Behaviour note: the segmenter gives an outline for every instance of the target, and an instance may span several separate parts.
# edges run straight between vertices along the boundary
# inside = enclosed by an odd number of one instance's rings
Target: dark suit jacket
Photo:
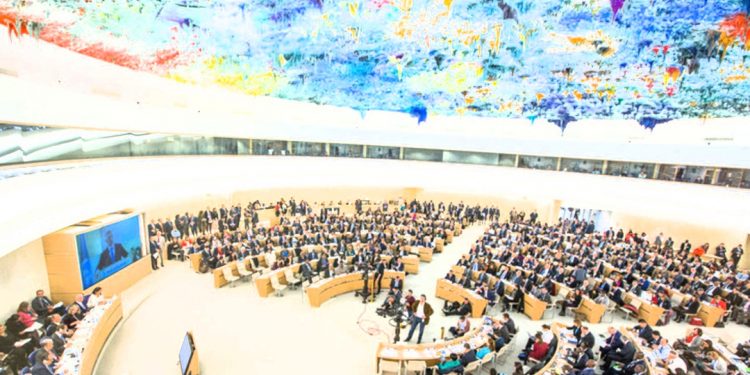
[[[638,336],[648,342],[650,342],[653,340],[652,331],[653,333],[652,329],[649,325],[645,325],[647,326],[641,329],[640,326],[636,326],[635,330],[638,330]]]
[[[610,358],[615,361],[622,362],[627,364],[632,360],[635,354],[635,348],[632,342],[628,341],[625,345],[615,352],[611,353]]]
[[[572,364],[575,369],[582,370],[586,367],[586,363],[589,359],[588,355],[585,353],[581,353],[576,359],[574,363]]]
[[[48,297],[44,296],[42,297],[35,297],[32,301],[31,305],[33,310],[38,314],[36,315],[45,316],[48,314],[47,307],[53,305],[52,301]]]
[[[31,374],[34,375],[53,375],[53,372],[42,363],[38,363],[32,367],[31,370]]]
[[[472,349],[465,353],[461,356],[460,361],[463,366],[465,366],[468,364],[477,360],[476,354],[476,350]]]
[[[61,356],[65,348],[65,339],[61,338],[59,334],[53,334],[51,337],[54,345],[53,348],[54,353],[58,356]]]
[[[303,263],[300,267],[300,271],[305,278],[307,278],[312,277],[313,271],[311,264],[305,263]]]
[[[390,283],[390,288],[392,289],[394,288],[400,291],[403,289],[403,280],[398,279],[392,279]]]
[[[590,332],[589,333],[582,337],[581,338],[578,343],[579,346],[586,344],[588,348],[593,348],[595,343],[595,339],[594,335]]]
[[[114,246],[114,259],[111,258],[109,251],[106,247],[101,254],[97,268],[99,271],[118,261],[128,256],[127,252],[121,244],[117,243]]]

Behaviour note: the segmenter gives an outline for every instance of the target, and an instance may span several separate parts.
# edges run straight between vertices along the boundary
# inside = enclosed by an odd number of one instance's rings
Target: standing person
[[[419,327],[419,332],[417,342],[420,345],[423,335],[425,325],[429,324],[429,318],[434,313],[429,303],[426,302],[426,297],[423,293],[418,301],[412,305],[411,327],[405,341],[410,341],[417,327]]]
[[[381,285],[384,274],[386,267],[386,262],[385,260],[381,260],[375,267],[374,284],[376,285],[373,287],[377,289],[376,294],[379,294],[381,291]]]
[[[736,269],[742,256],[744,253],[744,251],[741,244],[740,244],[731,250],[731,258],[733,262],[733,267]]]
[[[160,247],[155,237],[152,237],[150,242],[149,243],[150,252],[151,264],[153,270],[157,270],[159,269],[158,262],[158,258],[160,255]]]

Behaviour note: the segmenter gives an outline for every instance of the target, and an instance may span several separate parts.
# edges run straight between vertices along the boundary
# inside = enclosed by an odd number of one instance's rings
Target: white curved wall
[[[627,178],[499,167],[423,162],[333,158],[245,156],[241,157],[175,157],[117,160],[92,163],[86,167],[29,175],[0,181],[0,193],[4,209],[0,214],[0,257],[44,235],[76,222],[125,208],[133,208],[160,215],[173,214],[182,208],[180,202],[196,208],[208,203],[217,204],[260,197],[267,200],[289,195],[298,190],[310,189],[329,190],[329,195],[348,194],[342,199],[352,199],[360,193],[371,196],[413,187],[421,189],[418,198],[459,199],[500,203],[506,211],[513,205],[539,209],[543,215],[558,199],[563,206],[613,210],[615,223],[654,235],[661,231],[675,235],[675,241],[686,237],[694,241],[726,242],[728,247],[744,242],[750,228],[750,190]]]

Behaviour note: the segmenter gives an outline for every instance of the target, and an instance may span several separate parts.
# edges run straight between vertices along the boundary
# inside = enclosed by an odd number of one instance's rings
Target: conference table
[[[541,320],[547,308],[548,304],[530,294],[526,293],[524,296],[524,314],[528,316],[532,320]]]
[[[479,348],[489,344],[490,339],[483,331],[483,327],[475,327],[461,337],[446,341],[420,344],[410,344],[400,343],[396,344],[386,343],[379,343],[376,354],[376,367],[378,372],[380,360],[393,361],[422,361],[426,362],[427,366],[433,366],[438,364],[442,356],[448,357],[452,353],[460,355],[465,351],[464,344],[468,343],[474,348]]]
[[[195,272],[200,272],[200,266],[202,259],[202,253],[198,252],[191,254],[188,255],[191,267]]]
[[[295,274],[299,272],[299,269],[303,263],[298,263],[289,266],[280,268],[263,274],[257,277],[255,280],[256,289],[261,297],[268,297],[274,290],[271,283],[271,277],[276,276],[280,284],[287,284],[285,273],[287,269],[291,270]],[[318,260],[317,259],[310,261],[310,264],[314,270],[317,266]]]
[[[706,302],[701,302],[700,307],[698,311],[696,316],[701,319],[706,327],[715,327],[716,323],[720,321],[725,313],[725,311],[719,307],[711,305]]]
[[[623,301],[628,305],[631,301],[635,299],[640,300],[641,304],[640,305],[638,314],[638,318],[643,319],[651,326],[655,326],[664,313],[665,309],[657,305],[652,304],[651,302],[640,297],[631,292],[629,292],[623,297]]]
[[[63,373],[67,375],[88,375],[93,374],[95,365],[102,350],[111,332],[123,316],[121,301],[118,296],[114,296],[89,311],[81,322],[73,335],[68,341],[72,345],[65,350],[60,358],[60,367],[57,373]]]
[[[336,296],[349,292],[362,290],[364,286],[363,272],[353,272],[350,273],[322,279],[312,284],[305,289],[309,303],[313,307],[319,307],[324,302]],[[381,288],[388,290],[391,280],[399,277],[403,282],[406,276],[405,272],[401,272],[386,270],[381,281]],[[368,287],[371,294],[374,289],[374,273],[370,272],[368,283]]]
[[[471,290],[465,289],[460,285],[452,283],[445,279],[438,279],[436,289],[436,297],[452,302],[457,302],[462,303],[465,297],[470,301],[472,311],[471,315],[474,319],[480,317],[484,314],[488,301],[478,294]]]
[[[405,246],[404,249],[409,252],[418,256],[419,260],[425,262],[431,262],[433,256],[434,248],[430,247],[422,246]]]
[[[404,266],[405,272],[411,275],[414,274],[418,274],[419,270],[420,258],[415,255],[409,255],[407,256],[403,256],[400,258]],[[388,255],[384,255],[380,257],[388,263],[389,263],[392,257],[392,256]],[[350,264],[350,258],[346,261]]]
[[[579,307],[573,310],[575,314],[584,316],[585,320],[591,323],[596,324],[600,323],[602,317],[606,311],[607,306],[595,303],[595,301],[588,297],[583,297],[583,298]]]

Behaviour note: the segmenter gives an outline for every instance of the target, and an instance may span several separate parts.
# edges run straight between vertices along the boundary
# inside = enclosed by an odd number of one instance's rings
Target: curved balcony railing
[[[489,153],[357,144],[324,143],[236,138],[120,132],[30,126],[0,125],[0,166],[6,166],[0,173],[0,179],[61,168],[34,164],[56,161],[149,156],[197,155],[283,155],[411,160],[487,165],[618,176],[704,184],[740,188],[750,188],[750,170],[717,166],[700,166],[586,159],[514,154]]]

